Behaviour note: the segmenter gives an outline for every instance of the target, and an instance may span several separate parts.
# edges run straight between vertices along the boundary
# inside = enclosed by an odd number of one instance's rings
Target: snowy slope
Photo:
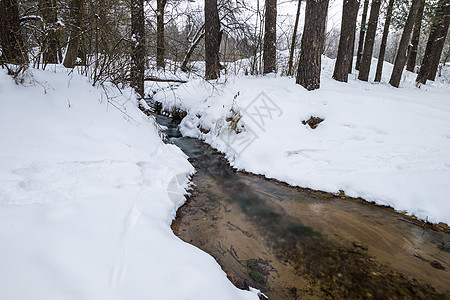
[[[181,241],[171,232],[170,225],[178,206],[182,204],[188,175],[194,171],[183,153],[176,146],[163,144],[153,123],[138,110],[131,92],[127,89],[122,96],[111,87],[105,86],[110,98],[108,102],[105,92],[91,86],[81,75],[35,70],[25,76],[24,86],[14,84],[4,70],[0,71],[0,299],[256,299],[257,295],[236,289],[228,280],[213,258],[194,247]]]
[[[414,86],[415,74],[405,73],[399,90],[387,84],[393,66],[385,62],[382,84],[377,84],[358,81],[355,74],[350,74],[349,84],[337,82],[331,79],[334,61],[324,57],[321,88],[311,92],[296,84],[294,79],[272,75],[261,77],[242,76],[222,78],[217,85],[198,80],[192,81],[171,92],[159,93],[153,98],[164,103],[166,107],[178,106],[190,112],[180,125],[184,135],[200,138],[226,154],[232,165],[236,168],[273,178],[295,185],[337,193],[342,189],[348,196],[359,197],[406,212],[425,220],[450,223],[450,90],[448,82],[449,71],[437,81],[423,86],[419,89]],[[316,116],[326,119],[314,130],[300,123],[312,116]],[[239,133],[233,130],[233,119],[237,120],[242,116],[237,125]],[[371,67],[376,68],[375,58]]]

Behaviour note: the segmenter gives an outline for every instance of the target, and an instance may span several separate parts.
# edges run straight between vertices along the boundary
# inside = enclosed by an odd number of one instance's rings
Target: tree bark
[[[368,81],[370,69],[375,38],[376,33],[379,14],[381,2],[381,0],[373,0],[372,2],[369,19],[366,37],[365,37],[363,53],[361,59],[359,72],[358,79],[364,81]]]
[[[27,52],[24,47],[23,37],[22,37],[20,25],[19,13],[17,0],[1,0],[0,3],[1,29],[1,36],[2,54],[1,61],[16,64],[24,64],[28,62]]]
[[[306,0],[305,22],[300,53],[300,58],[296,80],[296,83],[301,85],[309,91],[320,88],[321,56],[324,42],[327,12],[329,0]]]
[[[367,12],[368,12],[369,0],[365,0],[364,3],[362,16],[361,27],[360,31],[358,47],[356,64],[354,69],[359,70],[360,68],[360,63],[363,52],[364,42],[365,35],[367,30],[366,26]]]
[[[56,1],[52,0],[40,0],[39,4],[42,15],[44,26],[43,48],[43,60],[44,64],[51,63],[58,63],[58,52],[59,44],[57,38],[57,12]]]
[[[131,0],[131,34],[132,32],[131,57],[132,62],[131,71],[131,77],[132,85],[138,95],[142,98],[144,98],[144,82],[145,60],[145,30],[144,7],[144,0]]]
[[[70,7],[70,25],[71,27],[69,41],[67,48],[66,53],[63,64],[67,68],[74,68],[77,60],[78,52],[80,47],[81,31],[81,23],[83,15],[84,5],[84,0],[71,0],[69,7]]]
[[[410,45],[408,47],[408,55],[406,71],[407,70],[411,72],[414,72],[416,63],[418,44],[419,44],[420,34],[423,16],[425,4],[425,0],[421,0],[421,4],[417,13]]]
[[[383,32],[379,55],[377,65],[376,73],[375,78],[375,82],[380,82],[381,80],[383,66],[386,48],[387,41],[392,14],[394,0],[389,0],[384,27]]]
[[[205,0],[205,8],[204,6],[205,14],[205,62],[206,66],[205,77],[207,80],[216,79],[220,76],[219,55],[220,39],[219,29],[220,25],[217,4],[217,0]]]
[[[396,57],[394,64],[394,66],[389,83],[395,87],[399,87],[403,70],[405,66],[407,58],[407,50],[409,43],[416,16],[421,2],[421,0],[413,0],[410,9],[402,35]]]
[[[277,0],[265,0],[265,30],[263,46],[263,61],[264,65],[263,70],[263,74],[275,72],[276,68],[276,29],[277,7]]]
[[[359,7],[359,0],[344,0],[343,5],[340,39],[338,48],[338,52],[333,75],[333,79],[342,82],[348,82],[348,74],[351,67],[353,56],[354,35],[356,27],[356,20]]]
[[[164,26],[164,18],[165,8],[167,1],[165,0],[157,0],[157,48],[156,59],[157,67],[160,68],[164,69],[165,67],[165,49]]]
[[[300,15],[301,7],[301,1],[303,0],[298,0],[298,3],[296,16],[293,33],[291,45],[290,54],[288,64],[288,76],[291,76],[293,72],[292,68],[293,66],[293,61],[296,44],[296,40],[298,28],[299,19]]]
[[[419,84],[425,84],[427,80],[434,80],[445,41],[450,21],[450,3],[446,0],[440,0],[435,13],[435,17],[428,40],[424,56],[416,81]]]

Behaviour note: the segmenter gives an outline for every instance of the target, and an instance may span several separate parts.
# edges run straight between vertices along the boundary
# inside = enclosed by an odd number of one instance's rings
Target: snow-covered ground
[[[172,90],[163,90],[154,95],[155,100],[163,102],[166,108],[176,106],[188,111],[188,115],[180,125],[184,135],[202,139],[224,153],[235,168],[277,179],[293,185],[337,193],[342,189],[348,196],[359,197],[384,205],[388,205],[428,221],[450,223],[450,88],[449,83],[450,71],[448,65],[442,75],[434,84],[430,82],[419,89],[414,86],[415,74],[405,72],[400,88],[394,88],[387,84],[392,68],[391,64],[385,63],[382,83],[363,82],[356,80],[356,73],[350,74],[349,83],[340,83],[331,79],[334,61],[324,57],[321,88],[310,93],[295,83],[295,79],[271,75],[262,77],[242,76],[223,76],[216,84],[197,79]],[[315,130],[301,123],[313,116],[325,119]],[[374,78],[376,63],[374,58],[370,79]]]
[[[56,72],[33,70],[24,77],[24,85],[16,85],[4,69],[0,71],[0,299],[209,299],[258,299],[254,293],[239,290],[232,285],[213,258],[196,248],[183,242],[172,233],[170,225],[177,209],[183,202],[188,175],[194,171],[183,153],[175,146],[162,143],[154,122],[142,114],[136,107],[136,101],[129,89],[122,95],[106,84],[104,90],[93,87],[81,76],[60,70]]]

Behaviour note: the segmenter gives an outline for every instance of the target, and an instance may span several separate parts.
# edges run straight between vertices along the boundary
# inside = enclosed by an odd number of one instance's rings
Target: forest
[[[227,64],[244,59],[251,59],[251,63],[245,66],[245,73],[254,75],[278,72],[285,76],[295,76],[297,83],[309,90],[320,88],[320,55],[336,58],[333,79],[346,83],[348,74],[352,72],[353,54],[357,56],[355,68],[359,71],[358,80],[368,81],[372,55],[378,59],[375,82],[380,81],[384,60],[394,64],[389,83],[395,87],[399,87],[404,65],[408,71],[418,73],[416,83],[423,84],[439,75],[441,68],[450,58],[450,49],[448,40],[449,12],[448,1],[418,1],[395,0],[387,1],[345,1],[343,5],[327,1],[295,1],[220,1],[146,1],[58,1],[54,0],[26,1],[5,0],[1,2],[1,62],[3,66],[12,63],[22,67],[30,63],[35,67],[45,69],[48,64],[62,63],[66,67],[83,66],[83,72],[89,76],[94,84],[108,80],[133,85],[141,97],[145,97],[143,88],[147,69],[161,69],[176,73],[178,69],[187,72],[196,71],[193,62],[205,61],[204,79],[216,79],[223,68],[229,73],[242,71],[235,68],[226,68]],[[328,6],[333,7],[331,22],[327,27]],[[277,20],[277,6],[285,7]]]

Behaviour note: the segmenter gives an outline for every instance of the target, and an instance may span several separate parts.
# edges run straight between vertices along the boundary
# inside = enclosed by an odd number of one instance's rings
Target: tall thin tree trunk
[[[160,68],[164,69],[165,67],[165,49],[164,26],[164,18],[165,6],[167,2],[166,0],[157,0],[157,38],[156,59],[157,67]]]
[[[368,25],[367,32],[364,43],[364,48],[360,64],[358,79],[364,81],[368,81],[370,69],[375,38],[376,33],[379,14],[381,2],[381,0],[373,0],[371,6]]]
[[[70,9],[70,35],[65,57],[63,63],[66,68],[72,68],[75,66],[80,45],[81,35],[81,23],[83,14],[84,6],[84,0],[71,0],[69,5]]]
[[[385,54],[387,41],[392,14],[394,0],[389,0],[388,6],[387,9],[385,22],[384,26],[382,39],[380,49],[377,65],[376,73],[375,78],[375,82],[379,82],[381,81],[383,65],[384,61]]]
[[[353,31],[351,39],[353,40],[351,52],[351,60],[350,58],[348,73],[351,74],[353,69],[353,62],[355,46],[356,36],[356,22],[355,24],[354,31]],[[359,11],[359,6],[358,9]]]
[[[306,0],[305,22],[300,53],[300,58],[296,80],[296,83],[301,85],[309,91],[320,88],[321,57],[325,35],[326,19],[329,0]]]
[[[296,16],[293,33],[290,51],[290,54],[288,64],[288,76],[291,76],[293,71],[292,69],[293,65],[294,51],[295,53],[296,44],[296,40],[298,28],[299,19],[300,15],[301,7],[301,1],[303,0],[298,0],[298,2]]]
[[[422,23],[423,16],[425,4],[425,0],[421,0],[421,3],[419,9],[417,13],[413,31],[410,44],[408,47],[408,55],[406,71],[407,70],[411,72],[414,72],[415,67],[416,63],[417,53],[420,36],[421,27]]]
[[[56,1],[52,0],[40,0],[39,4],[41,11],[44,24],[43,50],[43,60],[44,64],[51,63],[58,63],[58,53],[59,44],[57,40],[57,12]]]
[[[24,45],[23,38],[21,32],[19,14],[18,5],[17,0],[0,0],[1,33],[2,51],[1,61],[17,64],[24,64],[28,62],[27,54]]]
[[[416,16],[421,2],[421,0],[413,0],[410,9],[402,35],[394,64],[394,66],[389,83],[395,87],[399,87],[400,82],[402,73],[406,63],[407,57],[407,50],[409,43]]]
[[[133,87],[138,95],[142,98],[144,98],[144,83],[145,61],[145,30],[144,7],[144,0],[131,0],[131,31],[132,35],[131,56],[132,63],[131,70],[131,82]]]
[[[277,0],[265,0],[265,28],[263,50],[263,60],[264,64],[263,69],[263,74],[275,72],[276,68],[276,29],[277,7]]]
[[[220,26],[217,3],[217,0],[205,0],[205,8],[204,6],[205,14],[205,62],[206,66],[205,77],[207,80],[216,79],[220,76],[219,56],[220,40],[220,34],[219,32]]]
[[[440,0],[435,13],[435,17],[428,40],[424,56],[416,81],[419,84],[425,84],[427,80],[434,80],[445,41],[450,21],[450,3],[446,0]]]
[[[338,52],[333,75],[333,79],[342,82],[348,82],[348,75],[351,64],[353,57],[354,34],[356,26],[356,20],[359,7],[359,0],[344,0],[343,5],[341,28],[339,44],[338,48]]]
[[[363,54],[364,42],[365,35],[367,30],[366,25],[367,14],[368,12],[369,0],[365,0],[364,3],[362,16],[361,27],[360,31],[358,47],[356,64],[355,69],[358,70],[360,69],[360,65],[362,54]]]

